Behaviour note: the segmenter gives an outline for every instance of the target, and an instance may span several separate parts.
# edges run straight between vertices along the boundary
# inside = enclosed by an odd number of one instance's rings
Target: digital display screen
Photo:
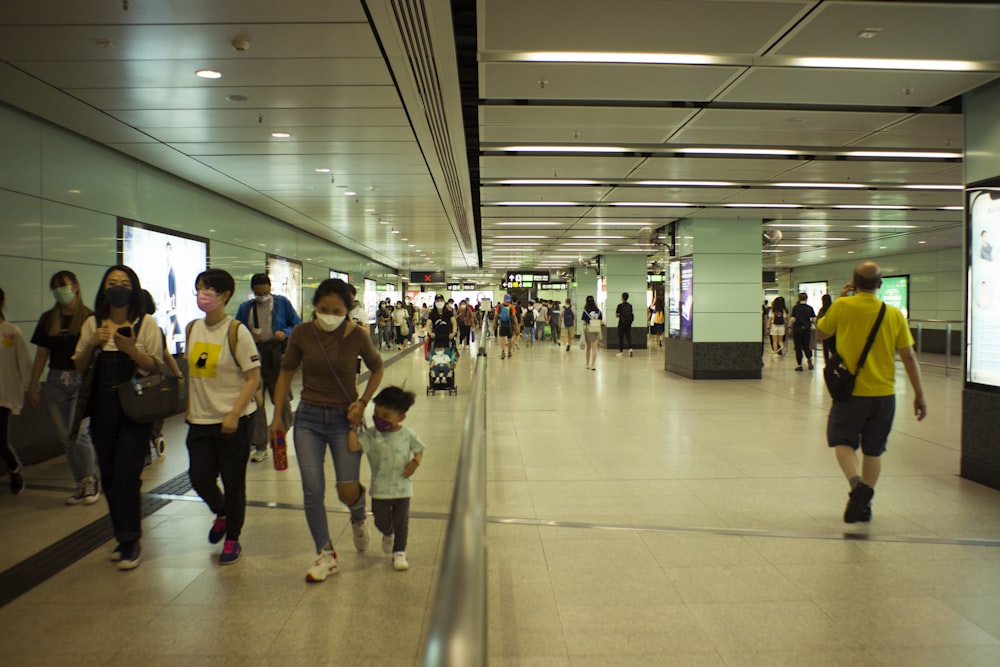
[[[376,323],[376,315],[378,304],[377,281],[366,278],[364,280],[363,300],[370,325]]]
[[[302,282],[303,268],[301,263],[273,255],[267,255],[267,272],[271,282],[272,293],[282,295],[289,299],[293,307],[297,313],[302,314]]]
[[[822,307],[822,296],[828,293],[828,281],[798,283],[798,293],[806,293],[808,297],[807,304],[818,314]],[[798,298],[797,294],[793,302],[798,303]]]
[[[1000,178],[967,189],[967,199],[969,270],[967,343],[967,381],[1000,388],[1000,306],[994,293],[1000,278],[1000,252],[996,251],[995,245],[1000,235]]]
[[[348,273],[341,272],[331,269],[329,278],[334,279],[339,279],[346,283],[350,284],[350,277]]]
[[[167,349],[173,354],[181,354],[184,350],[186,324],[205,316],[198,308],[194,292],[196,277],[208,267],[209,247],[207,239],[180,234],[159,228],[120,218],[118,222],[119,262],[135,270],[143,288],[151,294],[157,308],[154,317],[158,325],[166,333]]]
[[[681,268],[679,260],[671,260],[668,266],[668,333],[670,338],[680,338],[680,333],[681,317],[680,313],[681,293]]]
[[[680,338],[690,340],[693,338],[693,257],[685,257],[680,259]]]
[[[909,297],[908,292],[909,278],[908,274],[903,276],[887,276],[882,278],[882,285],[878,293],[879,298],[887,304],[895,307],[902,311],[904,317],[909,318]]]

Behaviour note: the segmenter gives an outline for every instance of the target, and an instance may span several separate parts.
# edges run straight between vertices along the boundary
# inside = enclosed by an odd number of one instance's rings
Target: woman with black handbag
[[[151,433],[151,424],[132,421],[123,411],[119,398],[118,385],[128,382],[137,371],[151,373],[157,370],[163,353],[161,332],[152,317],[145,314],[145,299],[137,274],[127,266],[118,265],[107,269],[95,299],[94,314],[84,322],[73,359],[79,373],[87,372],[92,384],[85,410],[90,419],[91,436],[96,451],[110,516],[118,544],[111,557],[120,570],[132,570],[140,563],[141,516],[140,479]]]

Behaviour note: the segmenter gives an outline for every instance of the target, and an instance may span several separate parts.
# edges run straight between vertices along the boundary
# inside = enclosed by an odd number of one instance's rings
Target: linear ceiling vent
[[[455,148],[451,139],[439,77],[429,30],[425,4],[423,0],[391,0],[399,32],[406,50],[414,80],[421,98],[424,115],[432,136],[435,152],[445,177],[448,194],[464,247],[468,250],[473,248],[468,212],[465,207],[458,167],[455,161]]]

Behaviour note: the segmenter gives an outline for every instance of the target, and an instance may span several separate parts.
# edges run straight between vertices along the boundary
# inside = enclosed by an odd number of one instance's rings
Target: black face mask
[[[118,285],[104,289],[104,295],[106,300],[111,307],[121,308],[129,305],[132,297],[132,290],[128,287]]]

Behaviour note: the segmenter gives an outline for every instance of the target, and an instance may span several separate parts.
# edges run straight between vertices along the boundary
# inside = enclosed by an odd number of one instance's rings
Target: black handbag
[[[887,306],[883,303],[856,367],[856,372],[852,374],[844,364],[840,355],[834,351],[824,369],[824,379],[829,393],[834,401],[846,401],[852,397],[857,377],[863,367],[884,317]]]
[[[186,403],[181,391],[179,379],[167,365],[157,358],[157,372],[144,376],[135,375],[127,381],[118,385],[118,395],[123,412],[134,423],[150,423],[174,416],[185,411]]]

